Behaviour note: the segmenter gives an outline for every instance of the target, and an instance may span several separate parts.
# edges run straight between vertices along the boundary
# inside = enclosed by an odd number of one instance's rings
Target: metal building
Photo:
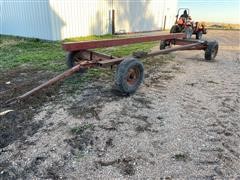
[[[177,5],[177,0],[29,0],[25,1],[19,0],[0,0],[0,9],[1,21],[0,34],[22,36],[27,37],[31,37],[50,40],[61,40],[67,38],[81,36],[107,34],[114,32],[136,32],[162,30],[164,27],[169,28],[173,24],[176,13]]]

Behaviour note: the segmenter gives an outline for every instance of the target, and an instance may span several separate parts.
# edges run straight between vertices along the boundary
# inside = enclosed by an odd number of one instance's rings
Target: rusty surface
[[[188,49],[187,50],[205,50],[207,46],[203,45],[198,45],[200,46],[196,46]],[[179,51],[184,51],[187,49],[180,50],[182,49],[178,50]]]
[[[75,66],[76,65],[83,62],[90,62],[90,61],[94,62],[98,62],[104,60],[116,58],[116,57],[109,55],[105,54],[92,51],[86,50],[80,50],[82,51],[78,51],[76,55],[75,55],[73,59],[74,63],[73,65]]]
[[[196,42],[194,44],[193,42],[186,44],[188,45],[179,46],[167,49],[155,51],[150,53],[141,53],[144,55],[140,58],[156,56],[157,55],[164,54],[175,51],[192,50],[203,50],[207,47],[203,43],[194,41]],[[118,64],[125,59],[123,58],[117,58],[113,59],[108,59],[101,61],[100,61],[96,63],[100,66],[107,66],[111,65]]]
[[[189,39],[175,39],[170,42],[176,45],[186,45],[194,43],[197,43],[206,44],[206,42],[201,40]]]
[[[87,41],[82,42],[64,43],[63,45],[63,49],[67,51],[75,51],[91,49],[109,47],[118,46],[130,44],[138,43],[155,41],[164,40],[169,40],[179,38],[184,38],[186,34],[182,33],[175,33],[173,34],[163,35],[145,36],[128,38],[114,39],[105,40]]]
[[[117,58],[113,59],[109,59],[101,61],[98,62],[99,67],[100,66],[104,66],[102,67],[116,64],[119,64],[122,60],[123,62],[124,58]]]
[[[140,72],[138,68],[134,67],[136,68],[133,68],[129,69],[127,77],[127,82],[129,86],[130,84],[130,86],[135,84],[140,76]]]
[[[26,97],[31,95],[41,90],[42,89],[54,84],[59,81],[63,80],[68,77],[75,73],[76,72],[77,72],[82,68],[88,68],[96,66],[96,63],[92,62],[85,62],[87,61],[83,62],[77,65],[70,69],[69,69],[61,74],[53,78],[48,81],[33,89],[20,96],[19,95],[16,99],[20,100],[26,98]]]
[[[201,42],[195,42],[197,43],[192,43],[187,45],[179,46],[167,49],[157,51],[149,53],[144,57],[150,57],[162,54],[164,54],[175,51],[186,50],[192,50],[194,48],[199,48],[203,49],[204,47]]]
[[[81,51],[81,52],[86,60],[92,60],[99,61],[103,60],[117,58],[110,55],[105,54],[96,52],[95,51],[85,50],[83,51]]]

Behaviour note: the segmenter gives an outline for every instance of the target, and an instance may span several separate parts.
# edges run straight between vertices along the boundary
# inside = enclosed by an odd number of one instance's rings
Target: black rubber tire
[[[196,39],[197,39],[201,40],[202,38],[203,32],[202,31],[198,31],[197,33],[196,31]]]
[[[82,53],[78,51],[71,51],[73,52],[68,52],[67,54],[66,61],[68,68],[71,68],[75,66],[76,65],[74,61],[76,61],[73,59],[77,56],[81,56],[78,54]],[[86,71],[86,69],[80,69],[79,72],[81,73],[85,73]]]
[[[211,41],[213,42],[208,42],[207,44],[207,48],[205,50],[205,60],[214,60],[217,55],[219,46],[217,41]]]
[[[178,29],[178,25],[173,25],[170,30],[170,33],[178,33],[179,27]]]
[[[166,45],[166,41],[160,41],[160,48],[159,46],[160,50],[166,49],[167,43]]]
[[[170,41],[165,41],[167,40],[163,41],[160,41],[160,44],[159,49],[162,50],[163,50],[167,48],[171,48],[171,44],[172,45]]]
[[[136,91],[143,81],[144,79],[144,67],[143,65],[138,59],[134,58],[128,58],[124,60],[118,65],[115,76],[115,84],[118,91],[125,95],[132,94]],[[131,75],[130,71],[133,71],[134,69],[137,71],[137,75],[134,81],[132,82],[128,82],[131,81],[133,80],[131,79],[129,79]]]

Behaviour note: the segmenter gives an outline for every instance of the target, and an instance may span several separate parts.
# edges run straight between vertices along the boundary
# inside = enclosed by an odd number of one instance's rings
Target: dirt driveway
[[[25,132],[25,140],[18,139],[0,149],[0,179],[14,179],[18,178],[27,179],[110,179],[114,178],[125,179],[137,179],[141,178],[158,179],[162,178],[171,179],[203,179],[240,178],[240,31],[210,31],[206,38],[219,40],[220,48],[216,61],[208,62],[203,60],[203,52],[198,51],[174,53],[176,60],[167,63],[154,65],[147,69],[144,83],[135,95],[127,97],[118,96],[112,89],[112,79],[104,80],[89,84],[83,91],[76,92],[70,97],[65,97],[63,92],[59,92],[64,100],[46,103],[34,117],[31,123],[36,125],[37,129],[34,133]],[[157,61],[159,57],[155,57],[150,61]],[[6,116],[13,116],[10,111]]]

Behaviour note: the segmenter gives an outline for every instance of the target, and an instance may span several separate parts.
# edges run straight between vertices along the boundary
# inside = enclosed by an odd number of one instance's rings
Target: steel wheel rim
[[[75,66],[81,62],[82,60],[83,62],[83,59],[81,55],[81,52],[80,52],[76,53],[76,54],[73,59],[73,65]]]
[[[137,83],[138,80],[140,76],[140,72],[138,68],[137,67],[132,67],[134,68],[130,68],[128,71],[127,77],[126,81],[127,79],[127,84],[131,86]]]

